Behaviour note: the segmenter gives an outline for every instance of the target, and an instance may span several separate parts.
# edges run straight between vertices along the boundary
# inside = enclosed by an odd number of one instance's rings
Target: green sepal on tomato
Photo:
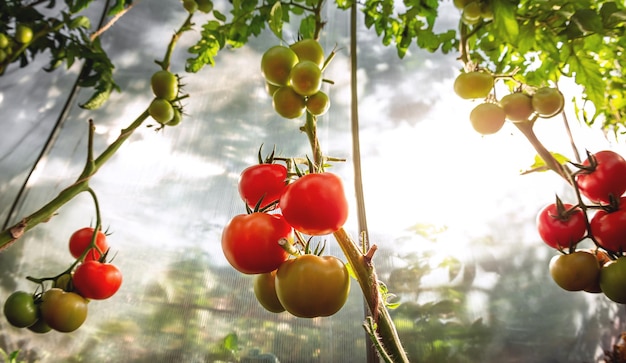
[[[340,229],[346,221],[348,216],[348,204],[341,179],[335,174],[327,172],[307,174],[287,185],[279,201],[279,206],[287,222],[295,229],[305,234],[313,236],[330,234]]]
[[[241,214],[233,217],[225,227],[222,234],[221,243],[224,255],[233,268],[245,274],[258,274],[270,272],[277,269],[290,255],[280,246],[279,241],[284,240],[293,241],[293,229],[281,214],[271,214],[260,212],[254,212],[250,214]]]
[[[305,318],[324,317],[333,315],[341,309],[347,300],[350,288],[350,278],[348,270],[341,260],[333,256],[319,256],[311,254],[306,254],[288,260],[281,264],[276,273],[275,287],[278,299],[287,312],[295,316]]]
[[[114,295],[119,289],[122,283],[123,277],[121,272],[115,265],[93,260],[89,260],[79,265],[76,269],[73,276],[73,283],[76,290],[80,295],[88,299],[102,300],[107,299]]]

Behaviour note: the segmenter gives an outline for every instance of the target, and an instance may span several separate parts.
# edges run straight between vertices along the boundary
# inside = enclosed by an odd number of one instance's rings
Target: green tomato
[[[198,3],[194,0],[183,0],[183,6],[187,12],[191,14],[198,10]]]
[[[72,292],[66,292],[57,288],[51,288],[42,295],[42,301],[40,306],[41,316],[49,327],[60,332],[71,332],[79,328],[85,321],[87,317],[88,307],[88,301],[84,298],[76,293]]]
[[[600,272],[600,267],[597,259],[595,255],[585,250],[578,250],[569,254],[556,255],[552,258],[549,264],[549,271],[554,281],[563,289],[569,291],[580,291],[592,286],[597,282]]]
[[[290,73],[292,69],[298,62],[298,58],[295,52],[288,47],[278,45],[270,48],[263,54],[261,61],[261,71],[267,82],[279,86],[284,86],[288,85]]]
[[[174,115],[172,119],[167,123],[165,124],[168,126],[176,126],[180,124],[182,120],[182,114],[180,110],[178,108],[174,107]]]
[[[178,84],[178,80],[176,75],[166,70],[159,70],[152,75],[151,80],[151,87],[155,96],[158,98],[164,99],[168,101],[175,99],[178,94],[179,89]]]
[[[303,115],[305,110],[305,98],[296,92],[290,86],[283,86],[273,93],[273,107],[278,114],[285,118],[292,119],[297,118]]]
[[[469,25],[477,24],[481,19],[481,7],[478,1],[473,1],[468,3],[463,7],[462,14],[462,18],[463,22]]]
[[[473,72],[460,73],[455,80],[453,87],[456,94],[463,99],[474,99],[485,98],[491,91],[494,85],[494,77],[487,73],[478,71],[471,71]]]
[[[626,257],[621,257],[616,260],[605,264],[600,271],[600,287],[603,293],[612,301],[622,304],[626,304]]]
[[[0,64],[5,62],[8,57],[8,54],[2,49],[0,49]]]
[[[322,73],[317,64],[311,61],[305,60],[297,63],[291,70],[289,77],[290,83],[295,92],[296,92],[302,96],[311,96],[320,91],[322,83]]]
[[[267,310],[274,313],[279,313],[285,311],[285,309],[280,302],[276,293],[275,282],[275,278],[277,270],[274,271],[256,275],[254,281],[254,293],[259,303]]]
[[[0,33],[0,49],[4,49],[8,47],[9,47],[10,42],[9,37],[5,34],[4,33]]]
[[[314,39],[308,38],[307,39],[303,39],[291,45],[290,47],[296,54],[300,62],[306,60],[311,61],[318,65],[318,67],[322,67],[324,60],[324,51],[319,42]]]
[[[171,121],[174,117],[174,108],[169,101],[159,98],[155,98],[151,103],[148,109],[150,116],[158,122],[162,124],[166,124]]]
[[[26,44],[31,42],[33,38],[33,33],[32,29],[28,26],[24,24],[18,24],[16,28],[14,37],[17,42],[22,44]]]
[[[347,269],[343,262],[334,256],[319,256],[307,254],[283,262],[277,270],[275,283],[277,296],[282,305],[288,312],[297,317],[310,318],[333,315],[341,309],[347,300],[350,287],[350,277]]]
[[[204,13],[208,13],[212,11],[213,9],[213,4],[212,0],[196,0],[198,10]]]
[[[319,91],[313,95],[309,96],[306,101],[306,108],[312,115],[316,116],[320,116],[326,113],[330,106],[330,102],[329,98],[327,94],[321,91]]]
[[[532,100],[530,96],[524,93],[520,92],[516,92],[514,93],[508,94],[502,97],[500,101],[500,105],[506,113],[508,119],[513,122],[520,122],[528,120],[534,111],[532,104]]]
[[[553,117],[562,111],[564,106],[564,96],[558,89],[549,87],[541,87],[531,97],[531,101],[533,109],[540,117],[547,118]]]
[[[22,291],[16,291],[9,296],[5,302],[4,307],[4,313],[9,323],[14,326],[20,328],[24,328],[32,325],[37,321],[39,316],[38,309],[36,305],[32,294]]]
[[[52,329],[45,321],[43,318],[39,318],[34,324],[28,327],[29,330],[35,333],[43,334],[51,331]]]

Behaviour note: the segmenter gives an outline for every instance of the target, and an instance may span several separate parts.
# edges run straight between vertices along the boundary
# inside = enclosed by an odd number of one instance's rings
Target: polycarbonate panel
[[[473,132],[467,118],[474,103],[457,99],[451,87],[460,65],[453,54],[427,53],[414,48],[400,61],[394,49],[384,47],[374,33],[360,24],[358,54],[360,130],[366,208],[371,242],[379,247],[374,259],[380,278],[401,305],[391,313],[412,362],[598,362],[624,328],[624,309],[600,295],[565,292],[553,283],[546,268],[553,252],[543,245],[534,228],[535,214],[557,194],[571,197],[567,188],[556,176],[546,173],[522,176],[518,172],[533,162],[534,153],[513,127],[506,126],[498,135],[482,137]],[[221,230],[230,218],[245,211],[236,189],[239,172],[254,162],[261,143],[266,153],[275,145],[279,156],[302,156],[310,152],[307,139],[297,128],[302,120],[285,120],[274,114],[259,68],[262,51],[280,42],[269,31],[240,49],[222,51],[215,66],[194,74],[184,74],[185,49],[196,41],[198,33],[185,33],[172,59],[172,71],[181,73],[189,98],[184,101],[187,115],[180,126],[156,132],[155,127],[140,127],[90,182],[97,195],[115,262],[125,275],[121,290],[110,300],[90,302],[88,320],[77,332],[39,335],[12,327],[0,318],[0,347],[8,352],[21,349],[20,358],[29,362],[365,362],[369,342],[361,326],[364,319],[362,296],[355,280],[347,303],[336,316],[308,320],[266,312],[253,297],[252,276],[239,274],[227,264],[220,247]],[[77,94],[51,146],[29,180],[12,223],[33,212],[74,181],[81,171],[86,157],[88,119],[95,121],[95,153],[100,153],[146,108],[152,97],[149,80],[172,32],[187,16],[178,1],[140,1],[101,38],[116,67],[115,78],[124,93],[115,93],[102,109],[89,112],[78,107],[90,94],[84,89]],[[0,107],[4,131],[0,135],[0,217],[5,219],[16,194],[52,131],[79,70],[43,72],[39,61],[24,69],[13,68],[0,79]],[[0,300],[17,289],[32,291],[35,287],[25,276],[54,276],[72,263],[66,244],[73,231],[95,222],[92,200],[84,193],[63,207],[48,223],[41,224],[0,255]],[[357,237],[351,141],[348,13],[333,11],[329,3],[328,20],[321,42],[327,51],[338,45],[338,54],[324,75],[335,83],[325,86],[333,102],[329,113],[319,120],[319,138],[325,153],[348,160],[331,168],[344,178],[352,211],[345,229]],[[605,145],[600,133],[576,128],[575,134],[589,145]],[[562,125],[545,123],[536,132],[547,135],[563,135]],[[458,17],[445,2],[441,14],[450,14],[442,25],[453,27]],[[328,237],[329,252],[343,257],[332,237]],[[563,136],[550,141],[555,149],[568,147]]]

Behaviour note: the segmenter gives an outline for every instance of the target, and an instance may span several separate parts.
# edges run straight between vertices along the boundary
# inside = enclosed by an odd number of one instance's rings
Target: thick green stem
[[[369,253],[364,255],[357,245],[343,228],[334,233],[334,236],[341,248],[347,260],[356,276],[364,296],[377,329],[381,345],[384,349],[386,354],[392,358],[394,362],[410,362],[403,348],[392,319],[387,309],[381,301],[376,272]]]
[[[121,146],[140,125],[146,120],[149,115],[147,109],[128,127],[122,131],[120,135],[99,157],[94,160],[91,157],[92,153],[91,149],[93,143],[90,141],[87,162],[83,171],[80,176],[74,183],[63,190],[53,199],[41,208],[16,224],[6,229],[0,233],[0,251],[6,249],[26,232],[40,223],[45,222],[53,217],[54,213],[64,205],[82,192],[89,190],[89,180],[98,170]],[[90,140],[93,134],[93,126],[90,122]]]

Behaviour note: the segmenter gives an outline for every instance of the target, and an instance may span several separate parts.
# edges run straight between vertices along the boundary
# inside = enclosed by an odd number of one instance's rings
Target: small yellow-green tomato
[[[294,91],[303,96],[310,96],[316,93],[320,90],[322,83],[322,73],[317,64],[311,61],[304,60],[297,63],[292,69],[289,76],[291,86],[293,87]]]
[[[563,110],[564,104],[564,96],[558,89],[549,87],[544,87],[538,89],[532,96],[532,106],[535,112],[542,118],[549,118],[555,116]]]
[[[211,0],[196,0],[198,10],[204,13],[208,13],[212,11],[213,9],[213,1]]]
[[[303,39],[291,45],[290,48],[295,52],[298,57],[299,61],[309,60],[315,63],[320,67],[324,64],[324,51],[319,42],[314,39],[308,38],[307,39]]]
[[[288,85],[290,73],[292,69],[298,62],[298,58],[295,52],[291,48],[279,45],[269,48],[263,55],[261,61],[261,71],[267,82],[278,86],[284,86]]]
[[[166,70],[160,70],[151,75],[151,87],[155,96],[169,101],[175,99],[178,94],[178,80],[176,75]]]
[[[180,124],[182,120],[182,114],[180,110],[178,108],[174,107],[174,115],[172,119],[168,122],[165,124],[168,126],[176,126]]]
[[[297,93],[290,86],[285,86],[278,89],[274,94],[272,98],[275,111],[284,118],[291,119],[298,118],[304,114],[306,105],[304,97]]]
[[[534,110],[532,106],[532,101],[530,96],[524,93],[520,92],[516,92],[504,96],[500,101],[500,105],[504,110],[506,114],[508,119],[513,122],[520,122],[528,120],[531,115],[533,114]]]
[[[150,115],[153,119],[161,124],[166,124],[171,121],[174,117],[174,109],[170,102],[164,99],[159,98],[155,98],[151,103],[148,109]]]
[[[9,47],[10,41],[8,36],[4,33],[0,33],[0,49],[4,49],[8,47]]]
[[[198,3],[194,0],[183,0],[183,6],[187,12],[191,14],[198,10]]]
[[[312,115],[316,116],[320,116],[326,113],[330,106],[330,102],[329,98],[327,94],[321,91],[319,91],[313,95],[308,97],[306,101],[306,108]]]
[[[277,270],[268,273],[258,274],[255,276],[254,283],[254,290],[255,296],[260,304],[267,310],[274,313],[279,313],[285,311],[285,309],[280,302],[276,293],[275,282],[275,278]]]
[[[22,44],[26,44],[31,42],[33,38],[33,30],[28,26],[24,24],[18,24],[15,30],[15,36],[14,34],[15,41]]]

